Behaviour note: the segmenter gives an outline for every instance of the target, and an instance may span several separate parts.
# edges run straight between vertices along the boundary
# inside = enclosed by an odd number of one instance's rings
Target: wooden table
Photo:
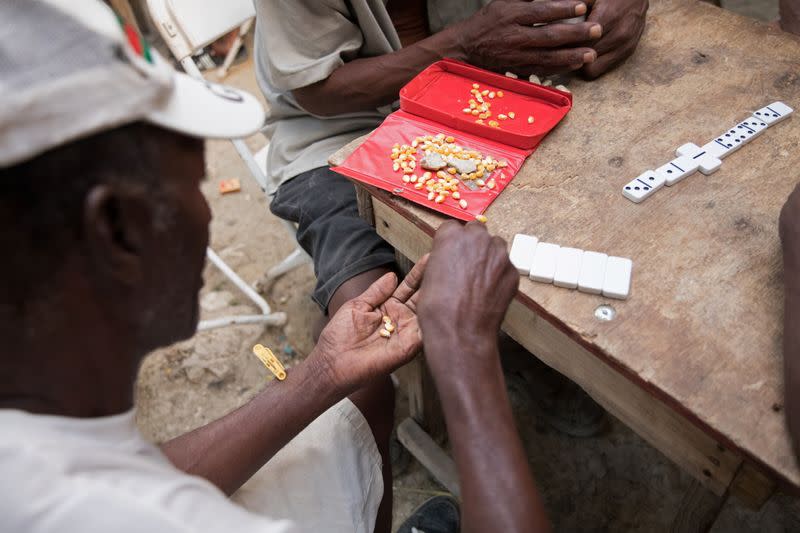
[[[603,406],[720,497],[732,492],[754,507],[763,504],[777,482],[800,488],[800,470],[793,454],[784,419],[781,352],[783,291],[781,253],[776,226],[780,208],[800,176],[800,115],[769,129],[763,136],[726,159],[721,170],[709,177],[697,174],[637,205],[621,196],[621,187],[640,173],[668,162],[679,145],[690,141],[702,145],[764,105],[780,99],[800,109],[800,38],[704,3],[687,0],[652,0],[647,29],[635,55],[620,68],[595,82],[572,81],[575,106],[562,124],[550,134],[487,213],[489,231],[510,241],[517,232],[535,235],[542,240],[634,259],[633,290],[628,301],[616,301],[524,280],[505,320],[503,329],[539,358],[578,383]],[[377,232],[412,261],[428,251],[442,216],[376,189],[368,188]],[[601,322],[594,313],[601,304],[612,305],[617,317]],[[360,139],[333,155],[331,163],[338,164],[357,147]]]

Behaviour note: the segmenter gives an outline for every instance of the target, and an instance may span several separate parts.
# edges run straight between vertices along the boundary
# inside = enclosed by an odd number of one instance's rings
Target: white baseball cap
[[[108,6],[98,0],[0,0],[0,167],[10,166],[32,158],[50,149],[93,134],[137,121],[143,121],[192,136],[203,138],[240,138],[253,134],[264,125],[265,115],[262,105],[250,94],[233,88],[193,78],[177,71],[154,50],[148,47],[130,27],[126,27]]]

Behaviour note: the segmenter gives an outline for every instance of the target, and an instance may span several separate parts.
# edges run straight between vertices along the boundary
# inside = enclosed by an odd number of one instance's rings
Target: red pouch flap
[[[331,169],[341,174],[388,191],[422,205],[461,220],[470,221],[486,210],[519,170],[530,152],[499,143],[479,136],[472,135],[444,126],[439,123],[409,114],[402,110],[390,115],[347,159],[342,165]],[[476,150],[487,156],[507,162],[507,167],[495,170],[491,175],[497,184],[494,189],[472,190],[462,183],[458,188],[459,195],[467,202],[467,209],[461,209],[458,201],[449,196],[440,205],[428,200],[428,192],[425,188],[415,189],[414,184],[402,182],[403,173],[393,171],[393,160],[389,157],[394,144],[410,144],[418,137],[441,134],[454,137],[457,143],[466,148]],[[418,166],[415,174],[421,175],[426,171]]]
[[[432,64],[400,90],[401,109],[415,115],[430,119],[457,130],[479,136],[518,148],[530,150],[536,147],[546,134],[558,124],[572,107],[572,97],[570,93],[497,74],[452,59],[446,59]],[[469,106],[469,100],[475,97],[470,93],[474,83],[478,83],[481,90],[503,91],[503,98],[484,99],[491,104],[492,119],[500,123],[498,128],[476,123],[477,117],[462,111]],[[509,111],[514,113],[515,119],[497,120],[499,114],[508,115]],[[532,125],[527,120],[529,116],[535,118]]]

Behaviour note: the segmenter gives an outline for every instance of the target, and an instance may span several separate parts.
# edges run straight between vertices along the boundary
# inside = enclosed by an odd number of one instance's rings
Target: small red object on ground
[[[241,191],[241,185],[239,179],[235,178],[226,180],[221,180],[219,183],[219,192],[222,194],[226,194]]]

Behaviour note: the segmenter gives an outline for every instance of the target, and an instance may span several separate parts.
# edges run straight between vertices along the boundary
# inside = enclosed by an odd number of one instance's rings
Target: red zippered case
[[[504,76],[450,59],[446,59],[432,64],[400,90],[400,110],[390,115],[335,171],[351,178],[380,188],[424,206],[462,220],[470,220],[483,213],[514,177],[526,159],[544,138],[566,115],[572,107],[571,94],[525,81]],[[453,136],[459,145],[507,163],[504,168],[497,168],[491,175],[496,183],[496,188],[473,190],[461,182],[458,187],[459,194],[467,203],[467,209],[461,209],[458,201],[449,196],[440,204],[428,200],[428,191],[424,188],[416,190],[413,183],[404,183],[402,172],[394,171],[390,155],[395,144],[410,145],[418,137],[439,135]],[[502,91],[503,96],[490,99],[492,116],[479,124],[476,117],[463,111],[475,97],[470,92],[476,82],[481,90]],[[513,112],[515,119],[498,120],[498,115]],[[489,119],[496,121],[500,127],[488,126]],[[417,166],[416,174],[421,175],[425,170]],[[529,116],[535,117],[532,125],[528,121]]]

